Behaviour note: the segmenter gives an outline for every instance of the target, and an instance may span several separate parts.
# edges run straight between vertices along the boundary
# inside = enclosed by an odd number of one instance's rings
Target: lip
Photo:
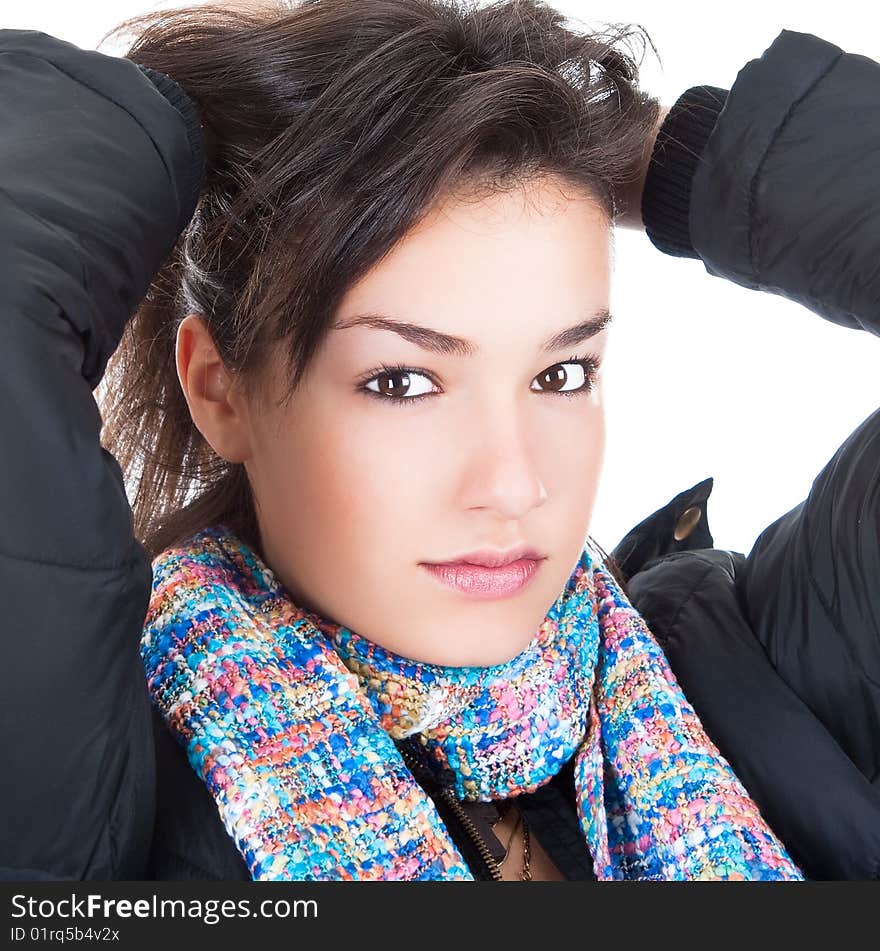
[[[490,567],[462,562],[439,564],[422,563],[421,567],[425,569],[442,584],[470,598],[481,600],[502,598],[512,596],[526,587],[538,572],[544,557],[536,558],[519,558],[506,564]]]
[[[520,543],[506,550],[502,550],[486,548],[467,553],[446,562],[434,564],[452,565],[465,564],[491,568],[501,567],[523,559],[528,559],[539,561],[545,559],[544,555],[525,543]]]

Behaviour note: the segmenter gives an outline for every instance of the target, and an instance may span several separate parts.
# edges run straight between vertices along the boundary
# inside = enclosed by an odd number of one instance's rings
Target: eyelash
[[[386,403],[397,404],[413,404],[437,395],[436,393],[426,393],[411,397],[390,397],[366,388],[367,384],[384,375],[406,374],[417,374],[427,377],[436,387],[436,383],[426,371],[400,364],[389,365],[381,364],[369,370],[368,375],[362,378],[358,385],[358,389],[370,397]],[[595,376],[601,366],[601,359],[589,356],[583,357],[571,356],[565,360],[556,363],[547,368],[573,363],[581,366],[585,374],[585,382],[582,387],[571,391],[544,391],[549,395],[553,395],[571,398],[589,394],[595,385]]]

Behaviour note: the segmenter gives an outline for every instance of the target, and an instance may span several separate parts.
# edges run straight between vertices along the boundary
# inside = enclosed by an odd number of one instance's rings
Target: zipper
[[[493,880],[502,881],[502,873],[500,867],[493,857],[471,821],[450,789],[444,786],[440,792],[460,823],[467,831],[472,841],[477,848],[484,863]]]
[[[454,794],[454,775],[451,770],[442,768],[428,757],[416,734],[395,742],[407,766],[418,783],[433,800],[437,794],[446,808],[440,812],[449,832],[455,840],[453,827],[457,826],[476,851],[475,859],[483,880],[490,879],[496,881],[502,881],[500,865],[494,858],[469,817]]]

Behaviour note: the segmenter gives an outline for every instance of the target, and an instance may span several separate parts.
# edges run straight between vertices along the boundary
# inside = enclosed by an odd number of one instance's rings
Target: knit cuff
[[[645,180],[641,205],[641,214],[647,236],[660,251],[673,256],[699,258],[690,239],[689,218],[692,181],[702,153],[726,101],[729,90],[709,85],[699,85],[686,90],[670,109],[658,132]]]
[[[199,112],[193,100],[176,81],[166,74],[141,64],[136,64],[138,69],[148,78],[165,98],[180,114],[183,119],[192,155],[189,180],[182,184],[181,192],[182,205],[178,231],[182,231],[192,218],[205,177],[205,147],[204,132]]]

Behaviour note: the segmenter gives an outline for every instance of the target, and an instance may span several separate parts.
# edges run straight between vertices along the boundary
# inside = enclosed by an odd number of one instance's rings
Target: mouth
[[[522,591],[538,573],[545,557],[521,557],[509,563],[492,567],[464,562],[437,564],[423,563],[419,564],[445,587],[452,589],[470,598],[481,600],[509,597]]]

